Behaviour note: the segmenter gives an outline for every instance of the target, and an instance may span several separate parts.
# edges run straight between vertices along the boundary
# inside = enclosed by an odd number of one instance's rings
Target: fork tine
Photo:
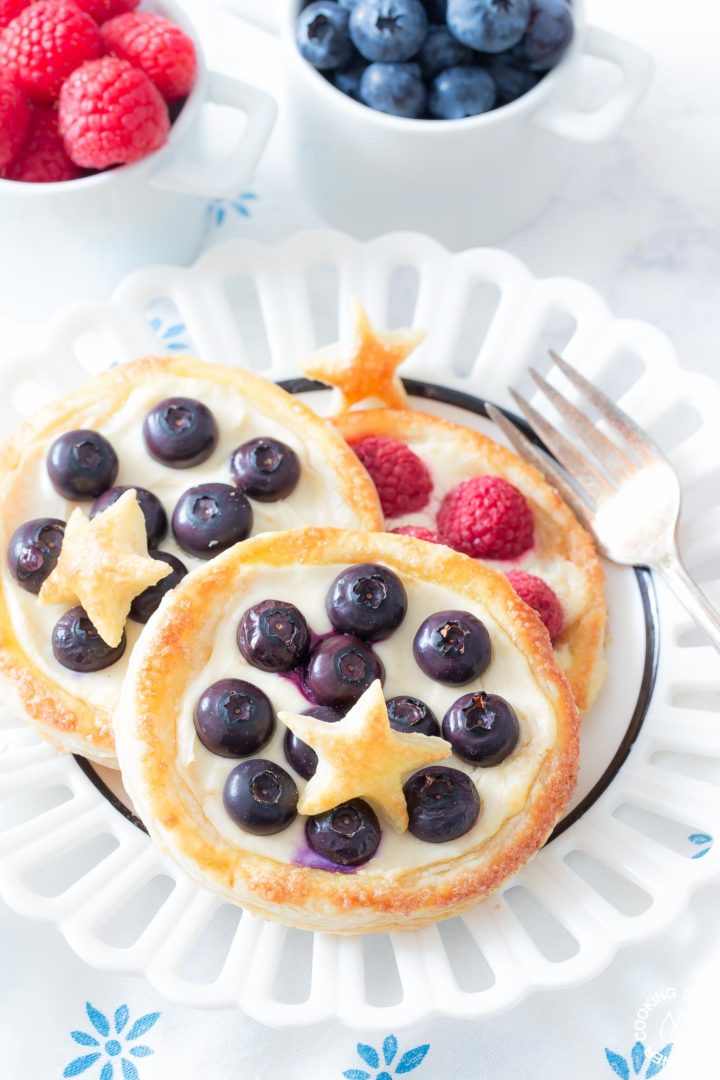
[[[560,469],[519,430],[501,411],[488,402],[486,406],[487,415],[502,431],[519,456],[531,462],[559,492],[564,499],[572,508],[578,518],[588,531],[593,531],[591,508],[574,488],[570,485]]]
[[[646,464],[654,464],[661,460],[666,460],[665,456],[655,442],[624,412],[615,405],[606,394],[590,382],[558,354],[553,350],[549,351],[554,362],[573,385],[580,390],[612,428],[625,439],[633,452]]]
[[[563,435],[559,432],[518,392],[511,388],[510,393],[532,427],[548,448],[578,484],[584,489],[596,507],[600,505],[613,495],[615,490],[603,476],[594,468],[583,454]]]
[[[573,431],[585,444],[602,466],[613,482],[617,484],[635,474],[637,470],[636,464],[611,440],[596,428],[592,422],[572,403],[561,394],[535,369],[530,368],[530,374],[536,384]]]

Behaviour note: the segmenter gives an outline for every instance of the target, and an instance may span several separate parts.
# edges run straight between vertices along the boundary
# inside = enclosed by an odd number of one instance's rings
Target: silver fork
[[[570,402],[533,368],[529,371],[538,387],[590,453],[588,454],[550,424],[522,395],[511,389],[511,394],[530,425],[560,465],[533,444],[511,421],[492,405],[487,406],[488,415],[500,427],[519,454],[537,466],[571,506],[582,523],[593,534],[602,553],[612,561],[626,565],[643,565],[659,572],[686,609],[720,652],[720,615],[687,572],[678,551],[677,531],[681,502],[680,484],[672,465],[651,438],[601,391],[553,351],[549,352],[555,364],[620,438],[617,442],[605,436],[580,409]]]

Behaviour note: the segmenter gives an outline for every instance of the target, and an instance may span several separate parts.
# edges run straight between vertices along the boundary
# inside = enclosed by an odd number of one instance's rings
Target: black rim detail
[[[659,660],[660,642],[657,600],[652,573],[645,567],[635,567],[635,574],[643,609],[646,638],[645,658],[642,679],[635,707],[622,740],[605,771],[581,802],[558,823],[546,842],[550,843],[581,818],[608,788],[623,765],[645,721],[654,690]],[[487,419],[487,400],[456,390],[419,380],[403,379],[404,386],[411,396],[455,406]],[[96,772],[91,762],[79,755],[73,756],[84,773],[108,802],[129,821],[144,832],[148,831],[139,818],[122,803]],[[328,390],[325,385],[317,381],[299,377],[281,381],[277,384],[291,394]],[[536,445],[542,448],[542,443],[523,420],[507,409],[497,406]]]

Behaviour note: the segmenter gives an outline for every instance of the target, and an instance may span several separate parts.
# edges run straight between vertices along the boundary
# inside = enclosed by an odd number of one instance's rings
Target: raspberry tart
[[[405,533],[428,542],[443,544],[504,571],[520,597],[540,614],[552,640],[558,662],[568,678],[581,713],[588,711],[605,679],[604,651],[607,619],[603,573],[593,542],[566,504],[537,471],[504,446],[470,428],[412,409],[396,370],[422,335],[411,331],[376,334],[363,311],[357,307],[354,337],[349,344],[329,347],[302,363],[305,373],[336,388],[335,422],[375,482],[388,531]],[[385,364],[372,363],[379,353],[385,358]],[[352,385],[352,397],[344,392]]]
[[[102,764],[116,764],[111,720],[135,641],[162,600],[190,570],[253,534],[309,524],[373,529],[381,524],[377,495],[363,468],[334,428],[297,400],[263,378],[238,369],[175,357],[146,359],[111,370],[35,414],[1,450],[0,526],[4,551],[0,581],[0,683],[6,703],[61,749],[83,754]]]
[[[520,600],[504,574],[447,547],[392,534],[311,528],[254,537],[219,556],[183,580],[151,619],[133,653],[116,718],[117,749],[126,788],[153,838],[197,881],[251,910],[301,928],[348,933],[416,927],[456,913],[496,888],[539,849],[567,805],[574,789],[578,758],[578,712],[540,618]]]

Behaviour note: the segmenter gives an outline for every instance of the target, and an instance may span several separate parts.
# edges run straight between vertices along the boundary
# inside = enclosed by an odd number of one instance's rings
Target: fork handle
[[[702,630],[706,632],[716,649],[720,652],[720,612],[713,606],[685,568],[677,552],[674,552],[657,564],[657,568],[677,598]]]

